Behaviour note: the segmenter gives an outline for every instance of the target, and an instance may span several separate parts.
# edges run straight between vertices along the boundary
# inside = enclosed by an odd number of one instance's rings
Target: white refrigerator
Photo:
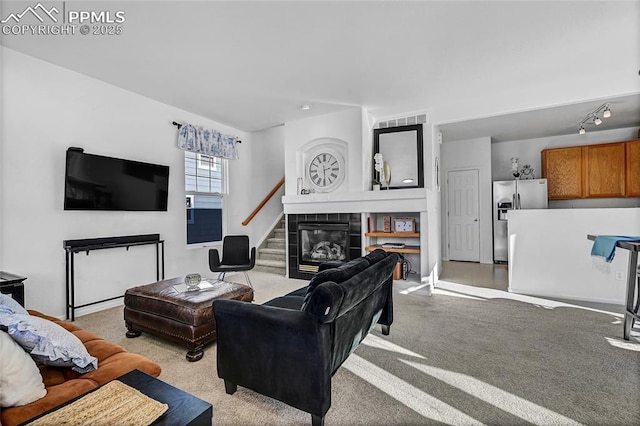
[[[548,208],[548,202],[547,179],[532,179],[530,180],[520,180],[498,181],[493,181],[493,231],[494,237],[493,246],[495,263],[504,263],[508,261],[508,246],[507,211],[515,209],[541,209]]]

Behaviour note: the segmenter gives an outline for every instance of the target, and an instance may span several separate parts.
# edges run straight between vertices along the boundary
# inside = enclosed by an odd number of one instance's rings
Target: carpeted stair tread
[[[272,267],[285,268],[287,262],[278,260],[256,259],[256,266],[265,266]]]

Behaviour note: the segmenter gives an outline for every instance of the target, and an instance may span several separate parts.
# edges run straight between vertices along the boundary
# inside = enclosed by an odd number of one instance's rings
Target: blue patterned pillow
[[[28,314],[28,312],[16,301],[11,297],[0,293],[0,312],[24,314]]]
[[[37,363],[61,367],[71,367],[71,369],[80,373],[86,373],[97,369],[97,359],[89,354],[80,340],[74,335],[57,324],[42,318],[21,314],[7,314],[0,311],[0,323],[8,328],[9,335],[27,351]]]

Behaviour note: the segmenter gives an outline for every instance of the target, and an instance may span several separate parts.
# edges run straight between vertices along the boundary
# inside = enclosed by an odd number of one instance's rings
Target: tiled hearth
[[[323,213],[321,214],[287,214],[288,252],[288,269],[290,278],[309,279],[314,275],[313,271],[300,270],[300,254],[298,236],[298,223],[313,224],[348,224],[348,249],[344,261],[361,256],[362,250],[361,213]]]

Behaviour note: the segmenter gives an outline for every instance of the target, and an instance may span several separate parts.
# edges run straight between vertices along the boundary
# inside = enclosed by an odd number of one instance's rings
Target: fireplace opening
[[[336,261],[345,262],[349,260],[349,223],[298,223],[298,249],[299,261],[298,270],[304,272],[317,272],[320,264],[327,261]]]

